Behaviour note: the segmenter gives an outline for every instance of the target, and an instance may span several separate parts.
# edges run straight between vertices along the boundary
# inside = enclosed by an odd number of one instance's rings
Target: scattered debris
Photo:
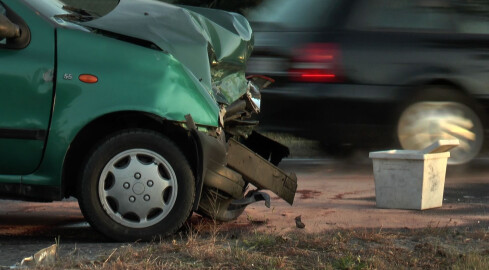
[[[58,244],[54,244],[49,247],[42,249],[34,254],[34,255],[23,259],[20,264],[20,267],[43,266],[54,263],[56,259],[58,247]]]
[[[305,224],[301,221],[301,215],[300,215],[296,217],[295,216],[296,227],[301,229],[305,228]]]

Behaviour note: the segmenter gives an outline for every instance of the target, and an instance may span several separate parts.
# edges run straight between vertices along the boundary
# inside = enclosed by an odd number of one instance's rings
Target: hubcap
[[[132,149],[120,153],[112,158],[106,165],[102,171],[98,184],[98,196],[105,212],[115,221],[125,226],[133,228],[143,228],[151,226],[159,222],[165,218],[171,210],[175,204],[178,187],[175,173],[170,164],[160,155],[155,152],[144,149]]]
[[[483,134],[482,124],[476,114],[468,107],[462,104],[454,102],[420,102],[412,105],[403,112],[398,124],[398,136],[401,146],[405,149],[419,150],[424,148],[436,141],[442,139],[459,139],[460,145],[451,151],[451,156],[448,160],[448,164],[462,164],[470,161],[478,154],[482,146]]]

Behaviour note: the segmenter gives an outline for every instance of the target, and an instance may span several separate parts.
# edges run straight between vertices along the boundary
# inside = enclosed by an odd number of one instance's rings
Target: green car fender
[[[197,125],[218,127],[219,107],[208,91],[193,74],[172,56],[160,50],[153,49],[97,34],[64,28],[57,28],[57,58],[55,103],[47,142],[43,160],[38,170],[33,174],[22,177],[22,185],[33,185],[61,186],[63,163],[71,143],[83,127],[102,116],[118,112],[142,112],[154,115],[166,120],[184,122],[186,114],[190,114]],[[84,74],[93,75],[99,80],[95,83],[86,83],[81,81],[79,76]]]

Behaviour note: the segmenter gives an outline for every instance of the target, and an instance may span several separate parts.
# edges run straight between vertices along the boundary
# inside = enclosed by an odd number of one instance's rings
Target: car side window
[[[456,10],[458,15],[456,28],[458,32],[462,33],[473,34],[489,34],[489,4],[485,1],[479,1],[457,0],[455,3]]]
[[[448,1],[440,0],[401,0],[397,1],[387,0],[368,0],[364,1],[359,1],[359,6],[354,12],[349,28],[372,30],[384,30],[419,31],[433,31],[442,32],[451,31],[453,27],[453,13]]]

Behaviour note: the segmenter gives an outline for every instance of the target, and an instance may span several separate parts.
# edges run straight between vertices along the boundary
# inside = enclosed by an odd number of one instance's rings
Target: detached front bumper
[[[295,173],[288,174],[277,167],[270,162],[248,148],[244,145],[233,139],[228,141],[228,149],[227,166],[235,170],[243,175],[243,177],[259,189],[264,189],[272,191],[278,196],[283,199],[291,205],[293,204],[294,199],[297,188],[297,178]]]
[[[270,196],[260,191],[269,190],[292,205],[297,188],[297,176],[293,173],[289,174],[276,167],[282,158],[288,155],[288,148],[262,135],[255,132],[241,142],[233,139],[225,140],[224,136],[216,137],[208,135],[195,129],[190,129],[199,146],[202,166],[201,182],[196,193],[196,210],[200,213],[222,221],[228,221],[237,218],[249,204],[260,201],[265,201],[266,206],[270,207]],[[252,190],[249,184],[257,188]]]

